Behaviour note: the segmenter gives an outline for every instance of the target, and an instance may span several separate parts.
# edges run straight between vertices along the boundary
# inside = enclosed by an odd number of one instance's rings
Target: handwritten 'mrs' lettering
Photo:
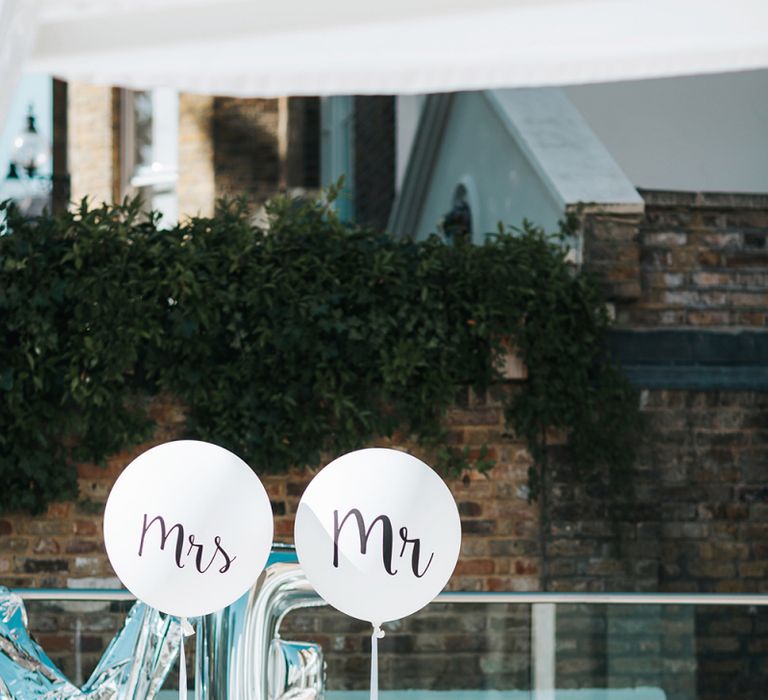
[[[221,545],[221,539],[218,535],[214,537],[214,550],[206,565],[204,559],[205,545],[198,543],[194,534],[189,534],[186,540],[184,526],[179,522],[168,528],[163,517],[158,515],[149,520],[146,512],[143,517],[143,523],[138,552],[138,556],[143,556],[148,533],[156,523],[159,530],[159,548],[164,551],[166,544],[171,536],[175,532],[174,560],[177,568],[185,568],[183,560],[195,551],[194,559],[195,567],[199,573],[205,573],[213,564],[217,557],[222,557],[224,561],[218,570],[221,573],[226,573],[237,556],[230,556]],[[187,541],[189,545],[185,554],[184,547]]]
[[[339,539],[343,527],[352,516],[357,526],[360,544],[360,554],[367,554],[368,542],[375,525],[380,521],[382,532],[382,561],[384,568],[388,574],[393,576],[397,574],[398,570],[393,568],[393,549],[394,531],[390,518],[384,514],[377,516],[366,529],[364,517],[358,508],[353,508],[339,521],[339,510],[334,511],[333,567],[339,568]],[[407,527],[401,527],[398,532],[403,544],[398,557],[403,558],[407,544],[412,544],[411,568],[415,576],[419,578],[425,575],[433,560],[435,553],[431,554],[427,563],[423,570],[419,572],[421,547],[420,538],[408,538],[408,531]]]
[[[142,557],[144,548],[146,535],[154,523],[158,523],[160,530],[160,549],[164,550],[167,541],[173,531],[176,530],[175,560],[178,568],[184,568],[182,561],[182,555],[184,543],[184,527],[178,522],[168,530],[164,519],[159,514],[147,523],[148,514],[144,513],[143,525],[138,553],[138,556]]]
[[[202,568],[202,562],[204,546],[195,542],[195,536],[190,534],[188,539],[190,544],[187,554],[190,554],[193,548],[197,549],[195,557],[196,567],[201,574],[208,570],[220,553],[224,558],[225,562],[219,569],[219,573],[225,573],[230,567],[232,562],[236,557],[230,557],[221,547],[221,539],[218,535],[214,537],[215,549],[213,556],[206,566]]]

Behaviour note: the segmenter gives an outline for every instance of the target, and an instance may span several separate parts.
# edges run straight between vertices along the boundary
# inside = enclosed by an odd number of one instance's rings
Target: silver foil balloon
[[[295,642],[273,639],[269,652],[268,681],[268,700],[320,700],[324,693],[325,666],[322,648],[315,643]]]
[[[279,627],[285,616],[294,609],[327,605],[310,585],[300,567],[295,562],[295,554],[291,553],[277,562],[273,559],[249,593],[224,610],[202,618],[197,626],[196,681],[197,700],[300,700],[321,700],[324,692],[324,661],[320,646],[279,641]],[[273,660],[283,657],[281,662],[270,663],[270,648]]]
[[[0,700],[151,700],[156,694],[178,655],[181,638],[181,626],[177,619],[165,616],[142,603],[136,603],[129,612],[122,628],[110,643],[89,679],[82,688],[76,687],[65,677],[28,633],[26,612],[21,597],[0,586]]]
[[[298,608],[326,605],[312,588],[297,563],[293,551],[274,551],[269,564],[249,593],[227,608],[198,621],[196,639],[196,700],[322,700],[325,682],[325,665],[322,650],[317,644],[291,642],[279,639],[279,627],[286,614]],[[111,642],[86,684],[80,689],[67,679],[29,635],[25,610],[20,597],[0,586],[0,700],[150,700],[155,697],[179,652],[182,630],[180,622],[138,602],[128,614],[122,629]]]

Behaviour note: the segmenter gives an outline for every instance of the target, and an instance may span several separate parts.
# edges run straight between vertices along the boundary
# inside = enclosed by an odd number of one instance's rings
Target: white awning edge
[[[242,96],[427,93],[461,90],[577,84],[749,70],[768,67],[768,2],[761,0],[564,0],[485,2],[480,9],[458,10],[455,3],[430,2],[431,11],[375,14],[367,22],[358,9],[351,19],[347,0],[325,2],[322,22],[298,13],[307,0],[291,0],[296,22],[287,11],[264,23],[254,21],[254,3],[196,1],[194,13],[177,2],[160,3],[156,11],[145,3],[139,12],[128,12],[120,2],[120,13],[100,12],[81,19],[63,14],[41,22],[36,44],[25,68],[73,80],[138,88],[161,85],[189,92]]]

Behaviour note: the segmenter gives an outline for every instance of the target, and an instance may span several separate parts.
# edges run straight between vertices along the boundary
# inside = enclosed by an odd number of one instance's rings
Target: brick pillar
[[[215,183],[212,120],[214,98],[209,96],[188,94],[179,94],[179,177],[177,185],[179,215],[182,219],[187,216],[212,216],[215,199]]]
[[[584,243],[583,255],[585,268],[599,275],[603,281],[605,295],[609,300],[627,302],[637,299],[641,293],[640,254],[638,242],[642,213],[638,211],[618,212],[603,212],[598,209],[581,212],[577,209],[573,211],[580,217]]]
[[[71,83],[68,87],[68,109],[67,113],[69,170],[71,175],[71,201],[77,203],[86,195],[92,203],[112,202],[118,173],[115,167],[116,138],[113,88]]]
[[[235,197],[243,195],[260,203],[270,198],[277,192],[280,166],[278,150],[278,99],[243,99],[216,97],[213,101],[213,126],[215,189],[216,197]]]

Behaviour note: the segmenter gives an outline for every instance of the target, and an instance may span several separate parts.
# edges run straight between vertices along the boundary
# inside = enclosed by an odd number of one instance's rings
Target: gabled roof
[[[643,201],[634,187],[578,111],[560,88],[492,90],[474,94],[488,103],[504,127],[504,131],[515,144],[538,176],[552,199],[563,213],[569,206],[580,204],[594,205],[606,210],[643,211]],[[394,205],[389,228],[396,235],[407,235],[415,231],[441,149],[446,146],[443,138],[450,119],[455,95],[432,95],[426,100],[400,193]],[[483,129],[483,124],[476,124],[476,129]]]

